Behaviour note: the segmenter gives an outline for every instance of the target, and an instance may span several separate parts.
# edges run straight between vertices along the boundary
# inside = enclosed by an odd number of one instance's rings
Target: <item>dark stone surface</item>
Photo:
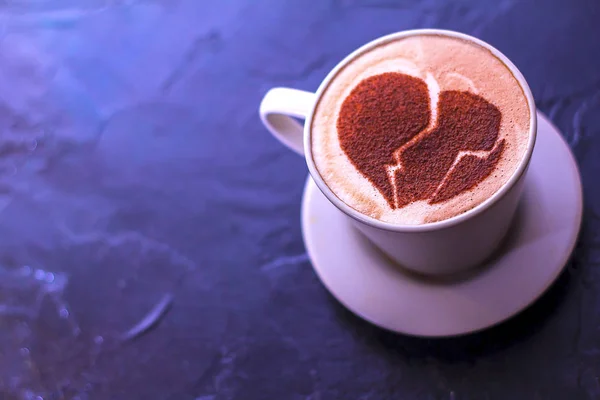
[[[1,399],[240,399],[315,400],[338,399],[553,399],[600,398],[600,73],[600,3],[596,1],[444,1],[166,0],[22,0],[0,2],[0,389]],[[299,210],[306,169],[303,160],[277,143],[261,125],[256,111],[266,89],[278,85],[313,90],[336,63],[353,49],[383,34],[416,27],[441,27],[476,35],[503,50],[526,75],[539,106],[560,127],[575,152],[582,173],[586,202],[583,231],[572,261],[555,286],[530,309],[501,326],[479,334],[456,339],[428,340],[400,336],[379,330],[353,316],[328,295],[309,265],[301,238]]]

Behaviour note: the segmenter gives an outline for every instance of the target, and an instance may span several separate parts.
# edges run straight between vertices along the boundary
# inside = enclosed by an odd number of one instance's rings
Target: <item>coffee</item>
[[[362,213],[385,222],[401,224],[420,224],[444,220],[460,214],[480,204],[499,190],[511,177],[524,157],[530,134],[530,115],[527,100],[522,88],[507,66],[487,49],[463,39],[434,34],[424,34],[399,39],[376,46],[357,56],[340,69],[325,88],[314,112],[311,129],[311,148],[315,165],[326,184],[345,203]]]

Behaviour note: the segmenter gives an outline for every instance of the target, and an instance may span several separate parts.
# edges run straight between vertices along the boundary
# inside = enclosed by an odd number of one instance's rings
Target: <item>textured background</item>
[[[0,399],[178,399],[209,400],[234,399],[318,400],[335,399],[555,399],[600,398],[600,62],[600,1],[517,1],[203,0],[0,0]],[[488,41],[512,59],[528,79],[538,105],[563,131],[580,164],[585,194],[584,226],[574,257],[556,285],[530,309],[501,326],[474,336],[444,340],[423,340],[386,333],[354,317],[327,294],[311,268],[302,243],[299,219],[301,195],[307,171],[303,161],[269,136],[257,117],[257,106],[267,89],[276,85],[315,90],[328,71],[351,50],[383,34],[421,26],[459,30]]]

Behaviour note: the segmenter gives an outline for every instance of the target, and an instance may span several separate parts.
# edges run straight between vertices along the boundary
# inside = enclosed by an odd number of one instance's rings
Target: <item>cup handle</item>
[[[291,117],[306,119],[316,100],[316,95],[313,93],[295,89],[285,88],[273,88],[266,93],[260,105],[259,113],[262,121],[266,128],[282,143],[300,155],[304,155],[303,136],[303,126]]]

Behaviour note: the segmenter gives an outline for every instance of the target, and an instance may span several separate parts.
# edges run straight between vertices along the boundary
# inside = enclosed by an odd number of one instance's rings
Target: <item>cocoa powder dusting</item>
[[[493,149],[499,133],[501,114],[496,107],[481,97],[468,92],[454,91],[442,91],[439,96],[437,125],[426,135],[422,139],[403,151],[400,156],[402,168],[396,172],[397,206],[399,208],[418,200],[425,200],[431,198],[452,166],[461,151],[489,151]],[[480,177],[478,173],[468,177],[469,185],[464,190],[473,187],[487,176]],[[456,187],[460,184],[454,182],[454,174],[448,184],[452,187]]]
[[[501,140],[494,150],[490,153],[488,157],[483,159],[472,155],[468,155],[463,157],[450,174],[449,178],[442,186],[430,201],[430,203],[439,203],[448,200],[465,191],[470,189],[478,183],[490,175],[496,165],[499,161],[505,145],[505,141]]]
[[[425,128],[429,124],[430,112],[429,96],[426,84],[420,79],[403,74],[390,72],[370,77],[360,82],[343,102],[337,122],[337,129],[341,148],[360,172],[381,192],[392,208],[394,208],[394,190],[388,175],[386,165],[395,164],[393,153]]]
[[[427,200],[431,203],[438,203],[450,199],[474,186],[489,176],[500,159],[505,143],[501,142],[495,147],[500,128],[501,114],[498,108],[480,96],[464,91],[444,91],[439,94],[437,125],[398,155],[401,166],[395,173],[395,190],[388,176],[387,166],[396,164],[394,153],[425,129],[429,123],[431,112],[427,85],[420,79],[399,73],[385,73],[367,78],[357,85],[343,103],[337,122],[337,129],[341,147],[354,165],[384,196],[391,208],[400,208],[419,200]],[[461,151],[492,151],[487,157],[481,158],[471,155],[464,156],[440,189],[442,183]]]

